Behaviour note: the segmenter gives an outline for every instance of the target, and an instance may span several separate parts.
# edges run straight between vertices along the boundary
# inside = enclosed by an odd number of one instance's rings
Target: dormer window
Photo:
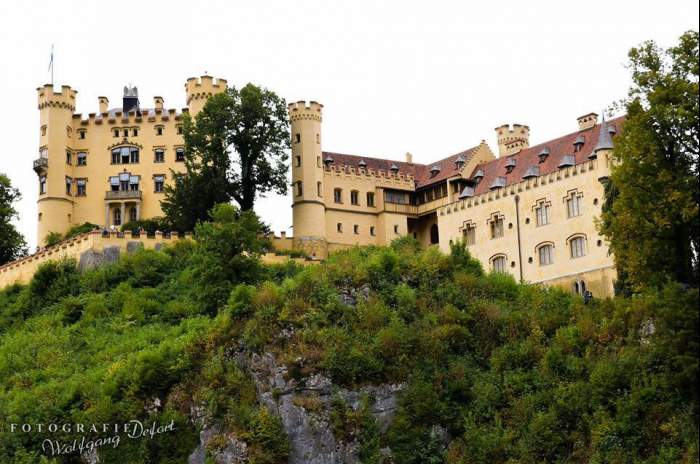
[[[398,166],[394,163],[393,162],[390,168],[391,172],[395,175],[397,174],[399,170]]]
[[[430,170],[430,173],[431,177],[435,177],[440,171],[440,169],[437,165],[433,165]]]
[[[540,170],[538,166],[530,166],[526,172],[523,176],[523,180],[524,179],[539,177],[540,173]]]
[[[511,157],[507,160],[505,167],[507,173],[511,173],[515,167],[516,166],[516,162],[515,158]]]
[[[585,142],[585,138],[583,135],[579,135],[574,142],[574,151],[575,153],[580,151]]]
[[[333,158],[329,155],[324,159],[324,164],[327,166],[331,166],[329,165],[333,163]]]
[[[548,157],[550,153],[550,151],[548,147],[544,147],[540,152],[538,155],[539,163],[544,163]]]
[[[489,188],[492,190],[494,190],[502,188],[506,186],[506,178],[504,177],[496,177]]]
[[[455,160],[455,166],[457,170],[461,170],[464,165],[465,161],[464,157],[460,154]]]
[[[484,176],[484,173],[482,169],[480,167],[474,174],[472,178],[472,179],[476,184],[480,183],[480,182]]]
[[[608,129],[608,133],[612,136],[616,135],[617,130],[616,130],[615,126],[611,125]]]
[[[566,167],[570,167],[575,165],[575,157],[573,154],[569,154],[563,156],[561,161],[558,166],[560,169]]]
[[[459,199],[463,199],[473,197],[474,195],[475,190],[473,187],[467,186],[462,190],[462,191],[459,196]]]
[[[365,169],[367,165],[365,161],[364,160],[360,160],[358,164],[359,167],[363,169]]]

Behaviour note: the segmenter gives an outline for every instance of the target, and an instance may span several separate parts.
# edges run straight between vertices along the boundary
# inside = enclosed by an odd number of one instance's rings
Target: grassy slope
[[[186,417],[198,404],[249,443],[253,462],[285,462],[287,445],[278,421],[258,406],[250,379],[225,358],[225,349],[242,341],[250,350],[271,351],[290,367],[291,375],[301,377],[320,370],[341,385],[403,381],[407,384],[394,425],[382,436],[364,411],[347,411],[339,404],[332,413],[334,431],[339,437],[360,436],[362,462],[380,462],[380,447],[391,446],[397,462],[695,462],[697,458],[697,291],[684,292],[675,287],[633,299],[598,301],[588,305],[562,292],[517,284],[505,275],[482,275],[480,267],[459,248],[447,257],[433,249],[419,250],[410,240],[395,243],[391,248],[360,248],[338,254],[322,265],[301,270],[292,266],[269,268],[248,284],[222,288],[232,292],[227,305],[214,315],[199,300],[192,265],[195,246],[186,244],[163,252],[145,251],[126,257],[116,264],[79,275],[69,263],[46,266],[29,285],[0,291],[0,463],[38,463],[41,435],[8,433],[9,422],[115,422],[138,418],[165,423],[175,419],[177,431],[149,440],[126,440],[105,455],[106,462],[183,462],[198,442],[197,430]],[[442,453],[432,426],[441,425],[452,437],[447,450]],[[357,300],[355,308],[341,302],[340,292],[352,293]],[[151,416],[146,411],[157,396],[164,406]],[[294,333],[289,339],[277,336],[283,328]],[[656,331],[648,335],[651,320]]]

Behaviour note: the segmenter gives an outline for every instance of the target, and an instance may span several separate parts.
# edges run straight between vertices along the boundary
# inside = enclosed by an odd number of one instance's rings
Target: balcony
[[[33,168],[36,173],[39,174],[46,171],[48,168],[48,159],[43,157],[34,160],[33,163]]]
[[[442,198],[425,203],[420,205],[402,204],[386,202],[384,204],[384,211],[389,212],[398,213],[416,216],[429,213],[440,207],[444,206],[450,203],[449,197],[442,197]]]
[[[124,191],[106,191],[105,200],[116,200],[120,201],[129,200],[142,200],[142,190],[126,190]]]

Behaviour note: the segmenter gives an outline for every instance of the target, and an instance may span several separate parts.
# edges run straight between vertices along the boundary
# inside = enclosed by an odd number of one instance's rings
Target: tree
[[[657,287],[670,280],[696,285],[698,278],[699,228],[698,199],[698,31],[689,31],[681,36],[677,45],[663,51],[652,40],[630,50],[629,55],[633,83],[626,100],[622,102],[626,111],[624,130],[616,139],[613,154],[614,161],[599,230],[609,240],[618,270],[629,290],[637,291],[647,286]]]
[[[201,303],[210,312],[214,312],[225,304],[234,285],[241,283],[254,283],[263,275],[259,257],[264,253],[268,243],[263,234],[265,227],[252,210],[242,211],[232,205],[223,203],[215,206],[210,213],[211,221],[201,222],[196,225],[195,234],[197,249],[192,259],[193,275],[196,282],[193,298]]]
[[[16,227],[12,224],[12,220],[18,218],[18,211],[13,207],[13,203],[21,199],[21,195],[18,189],[12,187],[10,179],[4,174],[0,172],[0,265],[4,264],[19,258],[27,254],[27,247],[23,236],[17,231]]]
[[[193,230],[196,222],[208,220],[208,213],[214,205],[235,200],[243,211],[253,209],[256,197],[269,192],[285,194],[287,190],[287,159],[290,140],[285,101],[270,90],[248,84],[239,90],[234,87],[209,99],[200,113],[193,118],[186,115],[184,119],[185,163],[186,173],[173,173],[174,184],[166,187],[166,199],[161,203],[166,216],[178,230]]]

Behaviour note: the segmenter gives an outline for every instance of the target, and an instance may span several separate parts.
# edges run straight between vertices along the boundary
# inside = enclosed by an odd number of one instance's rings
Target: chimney
[[[405,162],[411,164],[413,163],[413,157],[411,153],[410,152],[406,152],[405,157]]]
[[[99,97],[98,98],[99,110],[100,114],[105,113],[108,111],[109,101],[107,97],[101,96]]]
[[[163,98],[159,96],[155,96],[154,99],[154,108],[157,110],[163,110],[164,103],[164,99]]]
[[[138,92],[136,87],[125,86],[124,89],[122,111],[125,116],[132,110],[139,111],[139,107]]]
[[[497,136],[499,151],[499,157],[508,156],[517,153],[523,149],[529,147],[529,128],[527,125],[515,124],[512,125],[512,130],[509,124],[503,124],[495,129]]]
[[[592,112],[579,117],[577,119],[579,127],[579,132],[594,127],[597,123],[598,118],[598,114]]]

